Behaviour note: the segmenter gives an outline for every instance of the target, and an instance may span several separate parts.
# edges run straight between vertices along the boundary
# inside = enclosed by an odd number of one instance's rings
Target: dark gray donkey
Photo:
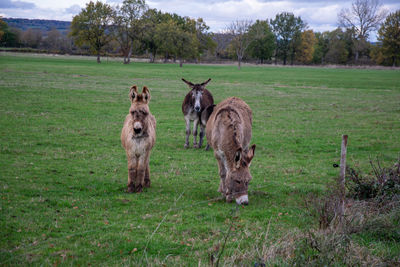
[[[186,123],[186,139],[184,147],[189,148],[190,122],[193,121],[193,145],[195,148],[199,148],[202,146],[203,140],[205,133],[205,127],[208,119],[212,112],[215,105],[214,104],[213,96],[205,87],[211,79],[211,78],[204,82],[200,84],[194,84],[182,78],[182,79],[191,89],[185,97],[182,106],[182,110]],[[197,145],[197,129],[200,122],[200,139]],[[209,146],[208,144],[205,150],[208,150]]]

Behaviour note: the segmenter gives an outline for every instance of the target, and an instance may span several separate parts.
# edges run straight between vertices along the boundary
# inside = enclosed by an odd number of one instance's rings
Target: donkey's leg
[[[208,151],[210,149],[210,145],[207,143],[205,150]]]
[[[150,187],[151,182],[150,179],[150,174],[149,165],[146,169],[145,174],[144,183],[144,187]]]
[[[197,130],[199,122],[199,119],[198,118],[194,120],[193,123],[193,146],[196,148],[198,148],[197,139]]]
[[[144,187],[150,187],[151,182],[150,181],[150,173],[149,160],[149,156],[148,154],[146,162],[145,163],[146,166],[144,180]],[[151,153],[147,153],[149,154]]]
[[[199,139],[199,143],[198,147],[201,148],[203,143],[203,139],[205,134],[205,127],[201,122],[200,125],[200,130]]]
[[[189,143],[190,129],[190,121],[189,116],[185,116],[186,128],[186,138],[184,147],[187,148],[189,147]]]
[[[128,192],[131,193],[135,192],[135,183],[137,176],[137,159],[135,158],[130,158],[132,159],[128,159],[128,185],[127,183],[128,188]]]
[[[137,177],[135,183],[136,188],[136,192],[142,192],[145,182],[145,178],[146,170],[148,166],[148,155],[142,155],[138,158]]]
[[[223,194],[225,197],[226,191],[225,181],[226,175],[226,170],[225,165],[224,158],[220,156],[216,153],[215,152],[215,156],[217,160],[218,164],[220,179],[220,183],[218,191],[219,192]]]

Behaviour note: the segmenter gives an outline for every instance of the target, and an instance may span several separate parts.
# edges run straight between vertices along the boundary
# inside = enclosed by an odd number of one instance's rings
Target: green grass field
[[[147,265],[163,265],[201,266],[210,264],[210,256],[222,254],[220,264],[240,251],[251,250],[295,230],[303,231],[318,224],[306,211],[302,202],[309,193],[321,194],[339,171],[331,166],[339,162],[342,133],[349,135],[348,164],[368,169],[369,159],[379,157],[383,165],[393,163],[400,153],[400,70],[387,70],[244,66],[239,72],[236,66],[187,65],[136,63],[125,65],[112,60],[98,65],[95,60],[61,57],[23,55],[2,53],[0,57],[0,236],[0,265],[90,265],[94,266]],[[185,125],[181,109],[182,101],[189,88],[181,81],[182,77],[194,82],[201,82],[212,77],[208,87],[217,103],[230,96],[237,96],[246,101],[253,110],[253,142],[257,147],[251,169],[253,179],[249,187],[249,206],[241,207],[224,202],[217,191],[219,183],[217,164],[212,151],[184,149]],[[139,194],[126,194],[127,168],[125,153],[120,144],[120,132],[130,105],[128,93],[132,84],[149,87],[152,95],[150,108],[157,121],[157,140],[150,159],[152,187]],[[389,258],[400,251],[399,245],[363,239],[369,249],[386,246],[383,252]],[[259,259],[242,259],[245,264],[253,264]],[[222,248],[229,229],[226,247]]]

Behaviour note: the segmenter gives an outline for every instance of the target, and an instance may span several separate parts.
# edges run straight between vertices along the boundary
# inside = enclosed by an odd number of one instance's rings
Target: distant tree
[[[74,38],[76,45],[80,47],[88,45],[93,53],[97,55],[97,62],[101,64],[100,58],[100,54],[103,48],[111,39],[111,34],[109,34],[110,26],[112,19],[113,10],[108,4],[104,4],[98,1],[94,4],[91,0],[86,6],[78,15],[74,16],[71,24],[71,28],[70,35]]]
[[[9,47],[14,47],[18,46],[20,41],[21,31],[17,29],[13,28],[9,28],[8,24],[0,18],[0,46]]]
[[[311,30],[307,30],[302,32],[300,38],[300,42],[297,53],[296,54],[296,60],[301,63],[304,64],[309,64],[312,62],[315,48],[315,43],[316,45],[317,40],[313,31]]]
[[[329,33],[330,32],[326,31],[322,33],[317,32],[316,34],[315,32],[316,42],[314,47],[313,62],[313,63],[320,64],[325,64],[325,58],[329,48]]]
[[[199,42],[195,34],[183,30],[178,28],[176,32],[175,31],[176,47],[176,57],[178,58],[180,67],[182,67],[183,61],[184,59],[197,58],[199,53]]]
[[[228,26],[227,30],[233,37],[232,42],[231,40],[231,45],[234,51],[238,61],[238,67],[240,70],[241,66],[241,63],[247,49],[251,41],[251,40],[248,35],[248,32],[252,23],[251,21],[247,20],[237,20],[233,22]]]
[[[39,29],[34,29],[30,28],[28,29],[22,33],[21,40],[21,41],[25,47],[38,48],[41,44],[43,36],[42,31]]]
[[[216,45],[215,50],[215,57],[218,58],[224,58],[228,57],[227,49],[233,38],[233,35],[228,33],[215,33],[212,38]]]
[[[355,61],[358,61],[360,53],[367,48],[368,44],[367,40],[371,31],[377,30],[380,24],[386,16],[387,10],[383,9],[381,3],[377,0],[355,0],[352,4],[351,9],[343,8],[338,14],[338,20],[339,26],[348,29],[352,29],[355,33],[354,43],[355,57]]]
[[[290,56],[293,64],[294,55],[296,51],[298,42],[300,38],[300,34],[306,27],[306,23],[302,21],[301,17],[295,17],[292,13],[284,12],[276,15],[275,19],[270,21],[274,34],[275,34],[277,47],[274,57],[281,56],[283,60],[283,64],[286,65],[288,56]]]
[[[202,18],[198,18],[195,23],[196,32],[196,36],[198,43],[198,48],[197,50],[199,54],[198,56],[201,57],[201,56],[205,51],[209,51],[213,53],[217,46],[216,42],[214,42],[213,38],[213,34],[209,32],[209,28],[203,20]]]
[[[158,48],[161,53],[164,53],[165,61],[170,57],[177,58],[180,63],[180,67],[182,67],[183,59],[196,58],[198,54],[199,43],[196,34],[196,22],[188,17],[181,17],[175,14],[170,14],[166,13],[164,15],[167,19],[156,26],[155,40]]]
[[[164,21],[165,19],[161,11],[157,11],[156,9],[149,9],[142,15],[142,34],[143,32],[142,40],[145,51],[146,49],[150,55],[150,62],[152,63],[154,62],[159,49],[157,40],[156,39],[157,29],[157,25]]]
[[[164,62],[166,62],[171,55],[175,55],[177,51],[176,42],[177,44],[176,32],[178,31],[179,27],[176,22],[172,19],[168,19],[168,20],[160,23],[156,25],[155,35],[154,38],[158,48],[159,52],[164,54]]]
[[[400,10],[396,10],[398,11],[392,13],[388,15],[385,21],[382,25],[378,32],[378,39],[382,44],[381,46],[383,59],[384,58],[387,62],[393,66],[400,66]]]
[[[261,64],[266,60],[271,59],[275,48],[275,39],[274,35],[271,30],[271,28],[268,21],[262,21],[258,20],[250,27],[248,35],[251,41],[248,47],[249,54],[253,57],[258,59]]]
[[[339,28],[329,33],[329,40],[328,51],[326,55],[326,60],[328,63],[339,64],[343,64],[347,63],[349,56],[349,52],[346,41],[346,36],[344,32]]]
[[[6,30],[8,30],[8,24],[5,22],[0,18],[0,42],[2,42],[3,38],[4,35]]]
[[[63,38],[60,32],[55,28],[52,28],[47,34],[47,36],[45,40],[44,39],[45,47],[48,49],[54,51],[60,50],[63,44]]]
[[[124,57],[124,64],[129,64],[135,42],[135,40],[140,40],[142,35],[142,27],[140,19],[143,14],[147,10],[147,6],[144,0],[124,0],[121,6],[117,6],[113,16],[113,21],[115,29],[115,38],[120,45],[121,51]]]
[[[390,64],[383,54],[382,43],[372,44],[371,47],[370,54],[369,54],[371,58],[376,64],[383,65],[390,65]]]

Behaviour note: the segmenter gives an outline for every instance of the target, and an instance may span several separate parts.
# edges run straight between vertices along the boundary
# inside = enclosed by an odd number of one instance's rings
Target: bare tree
[[[355,48],[356,56],[355,60],[358,61],[359,54],[367,40],[371,31],[377,30],[379,26],[387,14],[387,10],[383,8],[379,0],[356,0],[351,4],[351,9],[343,8],[338,14],[338,22],[340,27],[348,28],[355,31]]]
[[[219,59],[223,57],[226,57],[227,52],[226,51],[233,38],[233,36],[228,33],[214,33],[213,37],[212,38],[213,40],[216,44],[215,52],[215,56],[218,60]]]
[[[252,20],[237,20],[233,22],[228,26],[227,30],[229,34],[233,35],[233,38],[231,43],[236,53],[236,54],[238,61],[238,67],[240,70],[241,66],[241,62],[244,56],[245,52],[251,41],[248,35],[248,33],[249,29],[252,24]]]

